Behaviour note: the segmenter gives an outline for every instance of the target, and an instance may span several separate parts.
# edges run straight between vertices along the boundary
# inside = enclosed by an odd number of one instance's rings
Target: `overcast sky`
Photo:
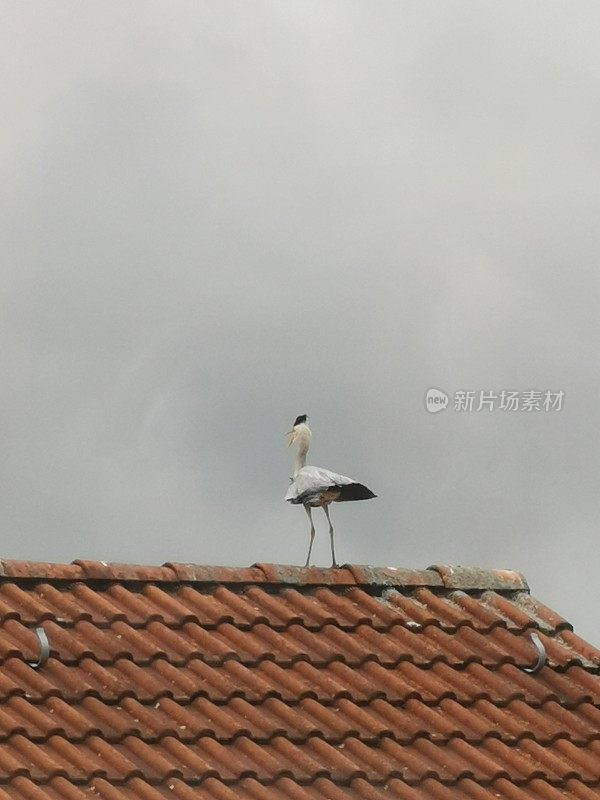
[[[307,516],[283,501],[292,466],[284,435],[297,414],[308,413],[314,436],[309,462],[359,478],[380,496],[374,501],[333,506],[339,561],[423,568],[437,562],[514,568],[525,572],[534,593],[573,621],[577,631],[598,643],[600,591],[599,407],[600,7],[597,2],[435,2],[398,0],[40,1],[1,0],[0,7],[2,313],[0,386],[2,558],[67,561],[77,558],[156,563],[172,560],[239,565],[260,561],[303,564],[308,543]],[[564,390],[562,411],[454,411],[456,390]],[[316,564],[330,565],[325,516],[317,510]],[[424,394],[432,386],[450,395],[448,409],[434,415],[425,411]]]

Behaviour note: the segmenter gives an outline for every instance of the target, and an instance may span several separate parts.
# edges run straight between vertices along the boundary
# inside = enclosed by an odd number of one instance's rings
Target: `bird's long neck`
[[[299,447],[295,456],[294,463],[294,478],[302,468],[306,463],[306,458],[308,450],[308,444],[301,443]]]
[[[294,462],[294,478],[298,473],[306,464],[306,458],[310,445],[312,435],[310,430],[306,423],[301,423],[294,427],[295,437],[295,441],[297,446],[297,450]]]

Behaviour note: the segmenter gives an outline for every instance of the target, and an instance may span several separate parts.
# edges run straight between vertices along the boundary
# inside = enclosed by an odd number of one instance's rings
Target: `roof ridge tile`
[[[254,566],[234,568],[215,565],[202,565],[191,563],[166,562],[163,566],[171,571],[174,581],[195,582],[214,584],[219,583],[264,583],[264,577],[261,571]]]
[[[447,589],[478,590],[487,590],[491,589],[498,592],[524,591],[529,593],[529,586],[524,575],[517,571],[506,569],[484,569],[476,567],[441,565],[433,565],[428,568],[434,571],[440,576],[442,586]]]
[[[412,587],[422,586],[476,591],[490,589],[501,592],[530,591],[525,577],[518,571],[447,565],[434,565],[425,570],[416,570],[399,567],[379,567],[370,565],[346,564],[339,568],[323,568],[265,563],[257,563],[249,567],[229,567],[189,563],[167,562],[160,566],[76,559],[71,564],[14,560],[0,560],[0,579],[86,580],[131,581],[154,583],[172,583],[187,582],[212,584],[217,583],[279,584],[298,585]]]

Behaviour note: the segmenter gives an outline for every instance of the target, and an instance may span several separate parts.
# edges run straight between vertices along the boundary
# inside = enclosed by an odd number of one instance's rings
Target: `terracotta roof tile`
[[[524,577],[512,571],[436,566],[422,571],[349,565],[335,571],[264,564],[239,569],[171,563],[158,567],[79,561],[69,565],[0,561],[0,800],[90,800],[139,800],[233,798],[300,800],[356,798],[427,800],[547,800],[600,798],[600,651],[580,639],[566,620],[530,596]],[[38,626],[42,626],[50,642],[50,658],[39,670],[30,666],[39,656]],[[546,651],[546,665],[534,675],[529,671],[538,657],[530,634],[537,633]]]

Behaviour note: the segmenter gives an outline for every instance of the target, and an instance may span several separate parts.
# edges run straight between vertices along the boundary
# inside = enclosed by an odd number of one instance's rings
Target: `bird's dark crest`
[[[293,426],[294,427],[302,423],[305,423],[307,419],[307,415],[305,414],[303,415],[299,415],[296,419]]]

